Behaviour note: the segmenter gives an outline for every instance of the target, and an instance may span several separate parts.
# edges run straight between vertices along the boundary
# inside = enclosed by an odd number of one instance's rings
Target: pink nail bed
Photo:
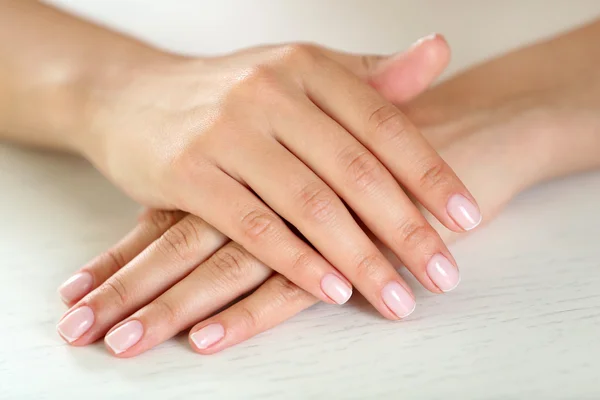
[[[125,323],[106,335],[105,339],[105,343],[112,349],[115,354],[119,354],[124,352],[137,343],[143,335],[144,331],[142,323],[136,319]]]
[[[447,211],[454,221],[462,228],[467,231],[473,229],[479,225],[482,219],[482,216],[477,206],[471,202],[464,196],[456,194],[449,199],[447,206]]]
[[[225,330],[221,324],[210,324],[197,331],[190,335],[190,337],[194,344],[200,349],[205,349],[216,343],[222,339],[225,334]]]
[[[444,292],[448,292],[457,287],[460,281],[460,276],[457,267],[452,264],[446,257],[441,254],[434,254],[429,261],[426,268],[429,278],[435,283],[438,288]]]
[[[397,282],[390,282],[382,289],[382,298],[389,309],[399,318],[404,318],[410,315],[416,307],[416,303],[412,296],[404,287]]]
[[[87,294],[92,289],[93,279],[91,274],[87,272],[81,272],[74,275],[66,281],[59,287],[58,291],[62,299],[67,303],[78,300]]]
[[[83,306],[72,311],[65,316],[57,325],[57,329],[61,336],[70,343],[74,342],[78,339],[90,329],[94,322],[94,314],[91,308],[87,306]]]
[[[333,274],[327,274],[321,281],[321,287],[324,293],[330,298],[338,304],[343,304],[347,302],[350,298],[352,294],[352,288],[342,281],[340,278]]]

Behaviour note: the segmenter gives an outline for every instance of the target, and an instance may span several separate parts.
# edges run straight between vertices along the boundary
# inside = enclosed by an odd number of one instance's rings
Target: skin
[[[441,238],[410,199],[412,195],[450,230],[461,232],[474,228],[481,219],[474,198],[443,159],[404,114],[393,103],[403,99],[395,84],[383,85],[365,78],[386,59],[379,57],[350,55],[306,43],[258,47],[219,57],[191,58],[169,54],[33,2],[5,1],[0,14],[0,54],[4,63],[0,77],[0,129],[8,139],[73,151],[87,158],[108,178],[138,202],[152,208],[180,210],[194,214],[248,251],[258,261],[278,272],[322,301],[343,304],[356,287],[383,316],[393,320],[403,316],[385,298],[391,287],[415,297],[401,277],[352,215],[398,256],[424,287],[435,293],[443,292],[428,273],[428,265],[441,256],[456,271],[456,263]],[[457,218],[455,199],[472,208],[467,223]],[[386,69],[388,82],[405,71]],[[46,108],[46,121],[36,112]],[[414,80],[421,88],[427,77]]]
[[[600,131],[600,74],[596,67],[598,59],[590,55],[600,37],[600,23],[595,23],[554,39],[506,55],[463,73],[430,90],[418,98],[403,105],[404,110],[419,126],[430,142],[470,187],[478,198],[487,221],[496,216],[510,199],[523,190],[544,180],[599,167]],[[208,326],[221,325],[224,337],[204,349],[190,339],[190,346],[200,354],[211,354],[232,346],[280,323],[316,303],[318,299],[261,263],[240,245],[229,241],[214,228],[195,216],[179,212],[149,210],[141,216],[138,226],[117,245],[81,269],[93,274],[100,288],[92,291],[83,301],[104,308],[107,304],[102,286],[106,279],[117,279],[132,297],[143,295],[148,305],[140,307],[125,303],[126,311],[119,313],[108,308],[110,322],[104,328],[128,315],[110,329],[109,333],[130,321],[139,321],[145,330],[141,339],[127,350],[115,355],[123,358],[135,356],[191,326],[190,336]],[[168,252],[158,250],[169,235],[180,236],[186,259],[197,257],[197,265],[182,272],[183,280],[175,279],[157,291],[151,276],[153,272],[164,277],[164,269],[156,266],[168,264],[170,270],[177,262],[164,257]],[[458,237],[434,219],[424,208],[419,208],[434,225],[443,239],[449,243]],[[572,62],[558,67],[549,61],[558,54],[569,54]],[[374,72],[374,77],[385,87],[386,69],[396,68],[392,63]],[[102,330],[76,344],[84,345],[102,336]],[[503,84],[507,69],[511,71],[510,80],[514,85]],[[218,312],[240,296],[251,292],[250,295]],[[383,252],[387,251],[382,243],[378,243]]]
[[[152,307],[139,309],[145,330],[144,338],[119,357],[136,355],[208,315],[192,313],[199,304],[213,311],[264,282],[255,293],[191,329],[192,334],[216,321],[226,328],[224,338],[207,349],[194,348],[203,354],[218,351],[278,323],[319,300],[333,302],[318,288],[318,277],[343,272],[387,318],[398,318],[382,303],[379,293],[385,282],[403,283],[376,245],[353,221],[342,199],[428,289],[438,292],[423,268],[432,254],[442,254],[454,262],[430,223],[446,238],[447,232],[420,206],[419,201],[450,229],[461,231],[445,209],[449,196],[459,193],[474,200],[432,148],[436,148],[466,181],[480,182],[476,193],[487,197],[482,207],[492,215],[518,191],[542,179],[597,166],[597,122],[593,110],[597,109],[597,24],[497,60],[454,79],[406,106],[404,115],[389,104],[403,102],[423,88],[431,77],[422,63],[397,63],[380,57],[348,55],[306,44],[258,48],[215,59],[189,59],[161,53],[144,45],[31,2],[6,1],[0,14],[1,49],[3,62],[0,74],[0,131],[5,138],[24,143],[74,151],[85,156],[126,192],[147,206],[193,212],[151,212],[128,238],[104,257],[106,282],[99,276],[93,283],[100,287],[80,301],[88,302],[105,291],[121,305],[133,297],[139,306],[151,301]],[[353,191],[344,174],[332,175],[338,166],[317,164],[308,150],[355,149],[344,171],[353,173],[351,184],[382,184],[385,195],[378,197],[371,190]],[[178,279],[145,273],[153,279],[140,283],[127,277],[142,267],[148,254],[161,256],[156,265],[172,262],[192,273],[169,289]],[[104,309],[111,304],[99,302],[93,306],[103,314],[95,327],[73,344],[84,345],[103,335],[122,310]],[[303,179],[298,191],[313,207],[308,219],[289,197],[288,181],[273,164]],[[297,228],[316,249],[334,249],[339,254],[318,254],[258,203],[250,188]],[[245,218],[216,220],[233,215],[253,216],[261,241],[274,222],[277,242],[253,241],[251,229],[234,230]],[[387,214],[368,214],[374,210],[403,212],[399,243],[383,223],[396,220]],[[240,209],[220,209],[231,196],[255,207],[249,213],[235,214]],[[293,271],[286,262],[290,248],[308,267]],[[210,298],[195,298],[199,284],[214,292]],[[406,187],[417,201],[412,209],[398,183]],[[574,61],[566,65],[551,62],[557,52]],[[198,182],[212,189],[210,198],[203,199],[204,191],[197,191]],[[317,214],[333,215],[332,221],[316,221]],[[563,135],[566,129],[579,135],[577,141]],[[395,200],[391,206],[381,203],[382,198]],[[345,234],[335,242],[335,229]],[[330,162],[331,152],[319,156]],[[273,275],[267,264],[283,274]],[[217,210],[201,219],[206,209]],[[409,120],[421,129],[426,142]],[[402,148],[392,146],[401,137]],[[230,143],[244,143],[231,149]]]
[[[95,321],[91,329],[71,344],[78,346],[86,345],[104,336],[111,327],[138,309],[136,320],[147,321],[160,320],[164,322],[159,329],[147,331],[147,339],[136,346],[136,354],[171,337],[200,319],[205,318],[220,308],[260,285],[260,290],[279,285],[297,288],[291,281],[267,267],[236,242],[231,241],[212,226],[196,216],[179,211],[149,210],[142,215],[138,226],[117,245],[82,268],[78,273],[90,273],[93,278],[92,292],[83,298],[79,297],[65,300],[72,310],[84,306],[94,309]],[[397,72],[421,74],[419,80],[425,84],[434,79],[447,63],[449,51],[446,42],[440,36],[421,42],[402,54],[373,67],[373,71],[365,75],[364,79],[382,83],[389,90],[386,81],[397,82]],[[421,92],[426,86],[403,86],[401,90],[392,94],[397,98],[408,100]],[[165,313],[178,314],[178,318],[168,317]],[[185,309],[174,311],[181,304]],[[187,297],[186,293],[201,295]]]

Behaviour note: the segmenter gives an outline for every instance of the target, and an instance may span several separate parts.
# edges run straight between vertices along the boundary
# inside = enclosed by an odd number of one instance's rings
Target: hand
[[[152,210],[143,214],[138,225],[118,245],[83,268],[71,281],[80,284],[84,281],[90,282],[83,286],[66,288],[87,291],[99,286],[68,312],[58,327],[73,332],[73,337],[62,335],[76,346],[89,344],[106,334],[105,342],[110,352],[119,357],[136,356],[195,324],[189,332],[190,346],[201,354],[211,354],[241,342],[280,323],[316,303],[317,299],[281,275],[275,274],[235,242],[231,242],[216,230],[197,217],[180,212]],[[522,181],[507,173],[505,167],[512,161],[497,147],[497,137],[481,133],[464,142],[455,139],[445,146],[444,156],[449,155],[447,161],[466,177],[474,190],[487,193],[484,212],[493,216],[522,186]],[[494,157],[469,158],[466,154],[492,154]],[[488,173],[491,169],[496,174],[492,184],[488,183]],[[231,306],[211,317],[216,311],[233,302]],[[443,237],[449,241],[456,239],[455,235]],[[249,293],[248,297],[235,301]],[[70,307],[74,302],[66,300]],[[447,236],[453,232],[443,231]]]
[[[177,212],[153,210],[145,213],[133,231],[112,249],[83,268],[64,289],[74,301],[94,287],[99,286],[75,305],[59,324],[59,328],[74,332],[73,337],[62,334],[76,346],[89,344],[105,334],[107,349],[119,357],[136,356],[195,324],[189,332],[190,346],[201,354],[211,354],[241,342],[276,325],[317,302],[316,298],[265,266],[239,245],[230,241],[212,227],[193,215]],[[498,145],[500,135],[510,143],[519,144],[511,130],[496,132],[492,129],[460,135],[454,130],[439,138],[443,157],[469,182],[476,193],[486,194],[483,211],[491,216],[529,181],[505,168],[516,161]],[[450,231],[444,230],[444,240],[455,240]],[[217,314],[213,314],[231,302],[235,302]],[[492,171],[495,179],[490,183],[488,177]],[[248,297],[235,301],[250,292]],[[74,305],[67,297],[67,305]]]
[[[142,216],[138,226],[116,246],[84,267],[59,289],[63,300],[73,308],[59,323],[59,333],[75,345],[85,345],[104,335],[108,329],[132,313],[138,312],[111,330],[118,333],[106,338],[114,353],[124,349],[114,338],[125,337],[135,341],[135,336],[124,335],[126,322],[133,321],[128,327],[141,335],[140,327],[147,326],[144,342],[121,355],[126,356],[135,355],[159,343],[262,284],[253,297],[297,287],[278,273],[269,278],[272,272],[240,246],[232,242],[198,217],[175,211],[149,211]],[[423,90],[441,71],[447,60],[447,46],[440,39],[421,42],[406,53],[389,61],[370,76],[365,76],[374,86],[387,81],[400,85],[388,94],[399,101],[409,99]],[[298,291],[303,299],[315,299],[304,291]],[[381,90],[389,91],[392,86],[385,83]],[[242,307],[233,306],[234,312],[244,312]]]
[[[250,252],[257,259],[325,302],[343,304],[350,298],[353,284],[383,316],[393,320],[410,315],[416,303],[408,286],[355,221],[344,201],[374,234],[393,251],[424,286],[436,294],[453,289],[458,282],[457,266],[442,240],[402,190],[400,183],[448,228],[460,232],[474,228],[482,218],[473,199],[451,169],[397,108],[358,76],[367,77],[370,67],[382,61],[335,52],[321,47],[297,44],[253,49],[214,59],[172,59],[145,63],[142,68],[114,73],[119,78],[107,78],[89,98],[90,122],[80,148],[108,177],[142,204],[156,208],[183,210],[199,217]],[[386,78],[390,80],[405,70],[387,69]],[[429,42],[447,48],[443,38],[435,37]],[[287,220],[314,248],[304,241],[285,224]],[[412,49],[425,55],[423,46]],[[388,96],[399,91],[386,88]]]
[[[597,129],[600,119],[594,111],[600,106],[600,78],[597,72],[581,73],[582,68],[573,62],[565,71],[555,71],[551,74],[539,74],[552,66],[540,52],[540,46],[547,48],[551,58],[562,52],[549,42],[502,57],[448,81],[410,103],[406,109],[409,116],[418,122],[426,136],[477,195],[487,220],[493,218],[514,195],[541,180],[580,170],[600,167],[600,161],[596,155],[600,145]],[[206,355],[217,352],[244,340],[281,322],[319,301],[279,275],[275,275],[248,297],[193,327],[190,332],[191,344],[196,351]],[[173,333],[194,323],[186,312],[195,313],[210,301],[197,288],[187,289],[182,285],[176,293],[176,286],[166,292],[172,302],[165,307],[162,299],[130,316],[126,321],[138,321],[138,335],[127,336],[123,322],[111,330],[116,341],[111,343],[110,334],[106,342],[119,349],[116,338],[125,336],[129,349],[118,354],[121,358],[137,355]],[[109,256],[101,257],[90,264],[87,271],[99,271],[84,292],[108,279],[112,272],[142,251],[174,223],[169,213],[147,214],[138,227],[112,251],[120,261],[112,262]],[[262,266],[233,244],[233,254],[217,257],[224,266],[234,259],[233,267],[223,269],[229,271],[254,271],[249,280],[256,282],[261,279]],[[436,227],[445,241],[453,241],[457,234],[445,229],[438,223]],[[519,71],[510,75],[513,86],[501,82],[505,70]],[[134,272],[130,264],[115,275],[123,279]],[[551,82],[539,82],[541,75],[552,76]],[[568,43],[568,51],[573,52],[572,42],[581,42],[572,37]],[[587,62],[589,52],[583,48],[584,57],[579,59]],[[206,284],[212,290],[223,286]],[[162,309],[171,310],[163,314],[155,311]],[[164,315],[175,316],[164,322]],[[579,73],[568,73],[575,67]],[[219,251],[229,252],[226,246]]]

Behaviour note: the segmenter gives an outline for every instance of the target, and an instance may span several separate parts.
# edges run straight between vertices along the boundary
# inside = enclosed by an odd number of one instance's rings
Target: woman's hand
[[[205,59],[162,58],[116,72],[100,80],[88,99],[89,123],[84,130],[88,133],[79,144],[81,151],[121,188],[142,204],[156,208],[183,210],[197,216],[249,251],[253,256],[324,302],[343,304],[352,296],[352,283],[382,315],[390,319],[406,317],[416,306],[410,289],[355,220],[348,207],[406,266],[425,287],[435,293],[452,290],[458,283],[458,269],[445,244],[403,191],[407,190],[449,229],[460,232],[474,228],[482,219],[474,200],[455,174],[404,115],[364,79],[382,58],[366,58],[337,52],[312,45],[295,44],[250,49],[227,56]],[[436,52],[447,59],[447,47],[442,37],[432,37],[427,47],[442,47],[446,52]],[[424,45],[411,49],[426,60],[428,50]],[[389,81],[405,71],[386,70]],[[393,85],[382,90],[395,101]],[[306,242],[285,223],[291,224],[308,241]]]
[[[316,298],[260,262],[242,247],[226,238],[215,229],[197,217],[180,212],[151,210],[143,214],[134,230],[113,248],[87,265],[62,288],[63,299],[72,308],[59,323],[59,332],[76,346],[86,345],[104,336],[108,350],[120,357],[133,357],[193,326],[189,334],[190,344],[195,351],[204,354],[214,353],[241,342],[280,323],[317,302]],[[508,130],[497,132],[493,130],[473,132],[464,136],[450,131],[441,151],[447,160],[466,179],[477,194],[486,194],[483,211],[492,218],[510,198],[533,180],[510,172],[506,167],[517,161],[499,143],[500,134],[509,143],[518,144],[517,136]],[[451,241],[457,237],[450,231],[442,230],[444,240]],[[95,290],[74,305],[79,298],[97,286]],[[487,177],[491,171],[496,178],[490,182]]]
[[[138,226],[116,246],[84,267],[60,288],[62,299],[73,308],[59,323],[59,331],[64,338],[76,345],[85,345],[104,335],[109,328],[137,310],[136,316],[128,320],[138,321],[127,326],[139,335],[144,334],[144,342],[124,356],[136,354],[166,339],[261,284],[272,272],[240,246],[229,241],[226,237],[197,217],[174,211],[151,211],[143,215]],[[443,40],[432,38],[432,40],[421,41],[407,52],[388,61],[370,75],[362,77],[376,86],[382,84],[381,90],[398,101],[407,100],[421,92],[441,71],[446,63],[448,50]],[[297,287],[277,273],[256,291],[267,294]],[[125,327],[107,339],[116,353],[124,349],[115,340],[124,335]],[[184,307],[169,318],[157,314]],[[303,290],[299,298],[314,299]],[[150,329],[154,334],[146,334]]]
[[[405,116],[393,105],[400,85],[419,87],[430,78],[417,73],[408,80],[405,69],[383,68],[394,59],[346,54],[311,45],[295,44],[255,48],[220,57],[196,58],[171,55],[135,40],[71,16],[37,2],[10,1],[0,7],[0,136],[25,143],[70,150],[83,154],[123,190],[148,207],[183,210],[198,216],[252,253],[257,258],[325,302],[342,304],[352,295],[352,282],[385,317],[396,320],[411,313],[415,303],[409,288],[353,218],[350,208],[406,265],[425,287],[436,293],[452,289],[458,281],[458,270],[446,246],[408,198],[405,188],[450,229],[459,232],[474,228],[481,218],[478,208],[462,183]],[[444,49],[441,70],[448,58],[447,46],[440,37],[428,41]],[[394,84],[383,85],[368,76],[381,67],[387,71],[376,76]],[[418,45],[412,49],[425,62],[430,54]],[[457,278],[451,284],[440,276],[441,271]]]
[[[405,107],[407,114],[418,123],[428,140],[471,188],[479,200],[487,221],[493,218],[514,195],[539,181],[572,172],[599,167],[600,137],[596,134],[600,123],[597,110],[600,106],[600,77],[589,57],[600,33],[600,24],[595,24],[555,40],[518,51],[466,72],[438,86]],[[115,326],[105,338],[110,350],[121,357],[135,356],[217,310],[229,299],[267,279],[254,293],[194,326],[190,332],[190,343],[195,350],[203,354],[214,353],[240,342],[281,322],[319,301],[278,274],[269,278],[264,266],[237,245],[229,243],[190,275],[159,296],[169,285],[158,277],[171,270],[164,264],[148,267],[149,281],[158,287],[154,294],[145,296],[140,304],[156,299]],[[216,249],[223,237],[199,219],[178,213],[154,211],[144,215],[135,230],[109,252],[82,269],[63,290],[67,291],[66,301],[70,306],[94,287],[101,286],[78,304],[115,293],[125,293],[124,302],[144,295],[142,264],[147,257],[142,255],[162,248],[159,238],[165,231],[169,248],[178,243],[179,252],[202,253],[201,245],[193,240],[182,240],[184,232],[203,232],[204,242]],[[139,308],[125,306],[125,312],[103,300],[94,304],[98,313],[108,304],[109,313],[103,314],[104,327],[91,336],[87,334],[73,344],[84,345],[100,337],[119,317],[106,318],[109,314],[125,316]],[[567,68],[550,71],[558,66],[546,61],[568,50],[573,61]],[[456,239],[456,234],[446,229],[427,215],[446,242]],[[387,72],[385,68],[376,75],[383,87],[391,86],[394,81],[385,79]],[[87,322],[69,321],[68,314],[61,322],[75,327],[86,326]],[[182,222],[182,218],[192,218],[189,222],[169,233],[168,228]],[[205,282],[195,281],[202,274],[207,274]],[[512,71],[508,85],[504,71]],[[208,287],[209,295],[199,288]],[[215,292],[216,302],[209,298]],[[236,280],[238,274],[246,276]]]
[[[214,353],[241,342],[276,325],[317,302],[316,298],[260,262],[241,246],[231,241],[197,217],[182,212],[153,210],[144,213],[135,229],[116,246],[87,265],[64,286],[61,292],[66,303],[70,306],[94,287],[99,286],[70,309],[58,325],[59,332],[76,346],[86,345],[105,335],[105,342],[109,351],[120,357],[136,356],[193,325],[189,334],[190,344],[195,351],[204,354]],[[535,181],[536,177],[515,173],[519,159],[510,150],[524,143],[514,131],[490,125],[487,129],[474,131],[450,130],[435,139],[444,157],[485,201],[483,211],[492,218],[515,193]],[[456,239],[455,234],[439,225],[443,239],[449,241]],[[489,172],[494,174],[494,181],[488,180]],[[424,132],[434,133],[432,128]]]

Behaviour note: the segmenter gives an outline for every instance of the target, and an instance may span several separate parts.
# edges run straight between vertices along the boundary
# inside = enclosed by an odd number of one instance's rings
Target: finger
[[[406,283],[359,226],[336,193],[298,159],[273,138],[259,137],[255,140],[249,139],[243,146],[262,150],[255,152],[240,152],[231,150],[225,164],[231,165],[234,173],[245,182],[276,212],[298,229],[307,240],[352,283],[387,318],[395,319],[405,317],[414,307],[414,301]],[[346,302],[351,295],[350,286],[340,287],[343,282],[336,270],[327,270],[315,271],[317,279],[312,282],[303,281],[296,277],[300,270],[274,265],[274,269],[310,293],[316,292],[309,285],[313,283],[339,304]],[[405,297],[401,298],[410,302],[396,315],[389,310],[394,307],[385,304],[385,290],[390,285],[405,291]],[[302,113],[300,119],[311,119],[315,116]],[[391,177],[391,183],[395,183]]]
[[[296,101],[293,113],[279,112],[272,124],[279,142],[289,149],[331,187],[350,207],[373,233],[400,258],[424,287],[433,292],[439,293],[453,289],[458,283],[459,275],[452,256],[440,237],[414,205],[391,174],[378,159],[342,127],[326,115],[309,100]],[[325,221],[316,221],[316,227],[325,232],[325,249],[336,249],[340,246],[333,243],[344,239],[333,234]],[[340,229],[351,246],[356,247],[357,242],[350,233],[356,224],[352,217],[348,216],[351,228],[345,226]],[[279,184],[283,188],[290,179],[286,174],[293,176],[291,172],[284,171],[282,161],[272,159],[271,163],[277,162],[282,175]],[[267,167],[260,171],[253,171],[256,175],[266,179],[276,171],[267,172]],[[449,269],[440,274],[439,267]],[[257,162],[268,160],[262,155]],[[284,204],[293,204],[288,200],[284,200]],[[318,248],[317,242],[310,239]],[[364,235],[361,229],[356,230]]]
[[[449,229],[457,231],[464,231],[474,229],[481,220],[481,215],[474,199],[457,176],[412,124],[396,107],[386,101],[372,88],[365,85],[355,76],[340,68],[328,58],[315,55],[313,61],[321,66],[318,73],[305,74],[304,85],[310,98],[323,110],[366,146],[416,198]]]
[[[409,49],[391,56],[386,56],[367,54],[351,54],[325,48],[322,48],[323,54],[342,65],[354,74],[371,85],[387,100],[396,104],[407,102],[420,94],[435,81],[448,65],[450,58],[450,48],[444,37],[438,34],[433,34],[417,40]]]
[[[182,218],[186,213],[176,211],[151,210],[143,214],[135,228],[128,233],[125,237],[114,246],[88,263],[59,287],[58,292],[64,303],[70,307],[128,263],[173,225]]]
[[[212,354],[242,342],[281,323],[316,303],[319,300],[294,284],[280,274],[276,274],[270,278],[252,294],[218,314],[194,326],[189,332],[189,341],[192,349],[202,354]]]
[[[192,213],[211,210],[206,216],[207,221],[233,240],[241,245],[263,263],[273,269],[287,273],[294,282],[325,302],[332,303],[343,303],[351,294],[351,286],[336,269],[317,252],[290,230],[282,219],[250,191],[233,178],[222,171],[193,176],[177,185],[187,191],[184,197],[193,200],[180,206]],[[246,156],[249,152],[238,152],[234,150],[240,147],[251,148],[256,144],[247,141],[232,148],[223,142],[224,148],[215,148],[215,154],[224,154],[220,162],[231,165],[231,161],[225,155],[237,154],[240,158],[236,161],[245,169],[255,168]],[[278,169],[277,164],[272,164],[269,169]],[[327,284],[322,287],[321,282],[325,277]],[[197,182],[203,182],[202,190],[198,187]],[[325,291],[327,286],[334,289]],[[261,154],[263,149],[256,147]],[[279,187],[272,190],[280,191]]]
[[[112,353],[120,357],[131,357],[139,354],[170,338],[198,321],[206,318],[215,312],[258,286],[272,274],[272,270],[264,265],[236,243],[229,242],[183,279],[155,300],[112,328],[105,338],[105,344]]]
[[[108,329],[128,315],[154,299],[185,276],[198,265],[208,258],[228,241],[225,236],[196,216],[189,215],[172,227],[125,266],[77,303],[60,321],[57,326],[58,333],[68,342],[77,346],[89,344],[105,334]]]

